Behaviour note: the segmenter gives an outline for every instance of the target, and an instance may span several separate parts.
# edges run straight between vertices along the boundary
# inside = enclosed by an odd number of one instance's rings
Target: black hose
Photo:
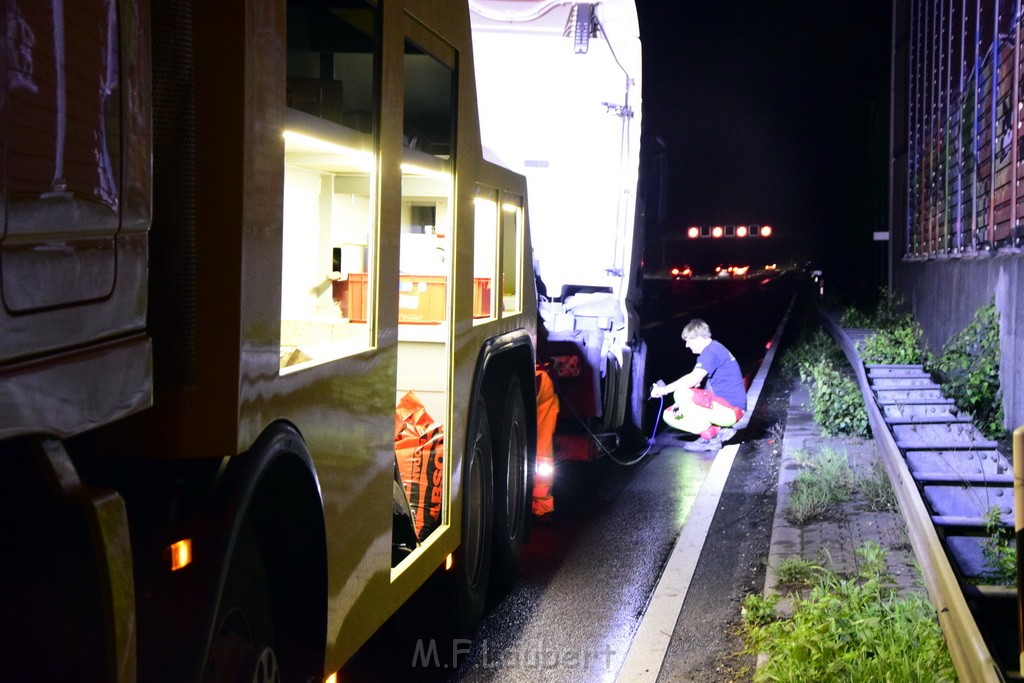
[[[640,463],[650,452],[654,444],[658,426],[664,401],[664,397],[659,397],[659,407],[652,434],[643,453],[631,460],[622,460],[618,458],[602,444],[599,438],[590,430],[585,421],[576,410],[574,405],[567,398],[553,376],[553,384],[556,392],[560,397],[560,404],[568,406],[573,415],[597,446],[602,451],[614,462],[622,466],[633,466]]]
[[[651,436],[647,442],[647,448],[642,453],[632,460],[627,461],[623,461],[615,457],[613,453],[604,449],[609,458],[614,462],[622,466],[633,466],[637,464],[645,458],[651,450],[656,441],[656,434],[661,418],[661,414],[664,402],[664,396],[659,397],[659,407],[657,412],[653,431]]]

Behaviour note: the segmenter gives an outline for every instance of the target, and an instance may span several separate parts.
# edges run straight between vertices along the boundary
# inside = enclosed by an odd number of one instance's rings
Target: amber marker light
[[[450,570],[452,568],[453,564],[453,558],[452,554],[448,554],[445,561],[445,568],[446,570]]]
[[[192,543],[191,539],[182,539],[170,545],[167,550],[169,557],[171,571],[177,571],[189,565],[192,560]]]
[[[700,228],[696,226],[690,226],[687,233],[689,238],[695,238],[699,237],[700,233]]]
[[[772,233],[772,229],[770,225],[765,225],[760,228],[759,233],[761,237],[769,237]]]
[[[338,675],[336,671],[324,679],[324,683],[338,683]]]
[[[747,226],[741,225],[736,227],[735,234],[737,238],[747,237],[748,231]]]
[[[722,226],[713,226],[711,233],[712,238],[720,238],[724,235]]]

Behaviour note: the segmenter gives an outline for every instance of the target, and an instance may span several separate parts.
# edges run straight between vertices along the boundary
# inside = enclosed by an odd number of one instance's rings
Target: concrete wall
[[[911,261],[897,261],[893,268],[893,291],[902,297],[923,329],[927,345],[936,354],[941,353],[944,344],[968,325],[978,309],[994,299],[1000,316],[1000,377],[1008,430],[1024,424],[1024,254],[1009,250],[989,255]]]

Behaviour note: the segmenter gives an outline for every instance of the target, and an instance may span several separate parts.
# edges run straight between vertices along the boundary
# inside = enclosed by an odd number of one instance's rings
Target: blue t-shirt
[[[712,340],[697,358],[696,367],[704,370],[708,375],[705,388],[714,394],[726,400],[732,405],[746,411],[746,391],[738,362],[727,348],[718,341]]]

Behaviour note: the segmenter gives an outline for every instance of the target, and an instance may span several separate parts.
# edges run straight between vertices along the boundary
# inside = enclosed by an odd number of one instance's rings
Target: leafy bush
[[[861,392],[853,379],[826,360],[821,360],[808,368],[809,385],[808,389],[815,422],[819,425],[824,436],[848,435],[853,436],[866,437],[870,434],[868,419]]]
[[[842,579],[832,572],[821,572],[814,578],[817,583],[807,599],[795,598],[793,617],[781,620],[768,618],[761,609],[757,613],[759,620],[745,619],[744,632],[748,652],[769,654],[767,664],[755,673],[755,681],[847,681],[851,683],[866,683],[876,681],[953,681],[957,677],[932,605],[923,595],[915,593],[903,598],[897,597],[885,587],[885,553],[877,544],[866,544],[857,551],[863,560],[859,575],[852,579]]]
[[[842,312],[840,318],[840,324],[845,328],[874,328],[873,319],[870,313],[861,310],[855,307],[847,307]]]
[[[869,436],[868,421],[861,393],[850,375],[845,356],[829,335],[818,327],[798,344],[785,352],[781,361],[783,371],[789,376],[807,384],[815,420],[826,436],[840,435]],[[839,368],[846,368],[846,374]]]
[[[831,363],[837,364],[846,360],[842,352],[832,339],[825,331],[818,327],[798,344],[786,350],[781,359],[781,368],[788,377],[794,378],[798,377],[803,381],[807,381],[810,376],[810,368],[817,363],[826,360]]]
[[[840,323],[843,327],[855,328],[887,329],[902,325],[912,318],[905,308],[903,298],[883,287],[878,290],[878,298],[872,310],[866,311],[852,307],[845,309],[841,315]]]
[[[999,379],[999,359],[1000,353],[998,313],[993,302],[978,310],[971,322],[965,329],[947,342],[936,366],[942,378],[943,392],[955,401],[959,408],[973,416],[975,425],[986,437],[998,439],[1005,435],[1004,416]]]
[[[923,331],[916,321],[909,317],[892,326],[882,328],[857,345],[860,357],[867,364],[929,364],[930,358],[923,344]]]

